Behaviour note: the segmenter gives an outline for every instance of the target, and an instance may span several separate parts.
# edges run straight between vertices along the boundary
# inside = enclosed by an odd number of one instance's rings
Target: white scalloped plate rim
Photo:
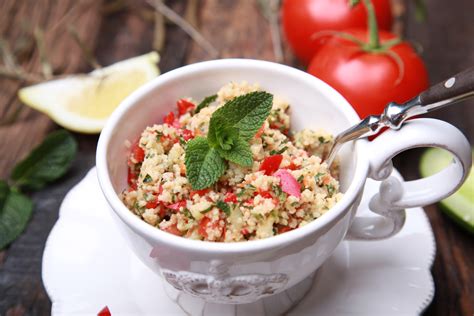
[[[108,302],[104,302],[86,311],[76,307],[70,307],[79,301],[87,302],[97,293],[87,290],[72,296],[67,294],[67,289],[72,287],[67,281],[68,275],[55,269],[59,267],[69,268],[73,265],[70,261],[62,262],[65,258],[63,254],[69,251],[73,256],[75,253],[61,245],[62,239],[73,233],[76,225],[81,229],[89,229],[89,235],[82,235],[93,242],[107,237],[99,235],[102,231],[94,227],[94,219],[112,221],[111,214],[93,214],[84,210],[84,206],[77,203],[76,196],[81,196],[82,191],[90,190],[89,194],[96,195],[95,199],[101,199],[101,206],[108,206],[99,188],[94,166],[85,177],[68,192],[61,205],[58,219],[48,237],[43,254],[42,267],[42,275],[43,283],[48,295],[52,302],[52,315],[89,314],[95,314],[105,305],[111,306]],[[421,208],[407,209],[407,222],[406,226],[416,219],[418,232],[427,244],[423,253],[417,253],[418,260],[423,260],[418,269],[422,269],[424,282],[423,287],[424,291],[417,303],[412,303],[412,314],[421,314],[430,304],[434,296],[435,290],[433,278],[430,271],[433,264],[436,252],[436,245],[434,235],[426,215]],[[343,242],[345,250],[338,253],[347,252],[351,247],[358,248],[357,244],[380,243],[385,241],[375,241],[370,242]],[[304,300],[291,311],[291,315],[302,315],[298,310],[301,304],[312,304]],[[112,315],[130,315],[134,312],[112,310]],[[362,210],[368,203],[363,199],[359,212],[369,214],[369,210]],[[108,230],[114,230],[117,237],[120,233],[114,224],[106,226]],[[369,179],[366,191],[374,190],[374,184]],[[371,311],[361,312],[349,313],[353,315],[369,315]],[[137,258],[132,258],[135,264],[142,265]],[[392,239],[404,234],[405,226],[400,233]],[[137,304],[129,304],[131,308],[139,308]],[[339,315],[350,315],[342,311]],[[131,284],[131,281],[126,281],[125,284]],[[403,315],[396,312],[392,315]],[[169,303],[174,304],[168,297]],[[125,252],[132,252],[125,248]],[[87,257],[78,258],[79,261]],[[81,275],[87,279],[88,275]],[[86,261],[83,267],[88,266]],[[78,281],[79,286],[83,280]],[[357,289],[364,291],[363,287]],[[143,265],[142,269],[148,269]],[[82,250],[90,248],[86,247]],[[167,292],[163,289],[163,293]],[[138,300],[142,299],[134,297]]]

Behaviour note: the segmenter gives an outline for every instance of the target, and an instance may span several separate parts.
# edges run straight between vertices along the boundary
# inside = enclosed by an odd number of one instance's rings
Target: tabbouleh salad
[[[168,233],[192,239],[219,242],[234,242],[267,238],[301,227],[318,218],[340,200],[343,194],[339,192],[338,171],[337,166],[330,169],[321,159],[328,151],[333,141],[333,136],[325,132],[306,129],[293,134],[290,130],[290,105],[282,99],[262,91],[257,84],[242,83],[228,83],[215,94],[198,103],[189,98],[177,100],[177,112],[171,112],[164,117],[163,123],[147,127],[137,142],[130,144],[128,182],[129,186],[121,195],[123,202],[137,216],[149,224]]]

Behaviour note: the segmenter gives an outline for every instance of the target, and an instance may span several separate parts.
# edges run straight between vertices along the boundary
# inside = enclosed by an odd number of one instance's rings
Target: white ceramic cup
[[[339,156],[341,162],[340,181],[344,197],[329,211],[304,227],[268,239],[231,243],[216,243],[191,240],[169,234],[151,226],[131,213],[117,196],[127,187],[127,153],[126,140],[136,140],[145,127],[161,121],[163,116],[173,108],[177,99],[190,96],[197,100],[214,93],[226,83],[245,81],[259,83],[264,90],[287,99],[291,105],[292,131],[307,128],[322,128],[335,134],[359,122],[359,117],[344,98],[327,84],[304,72],[281,64],[254,60],[225,59],[199,63],[183,67],[159,76],[129,96],[110,117],[100,137],[97,152],[97,168],[100,185],[131,248],[150,269],[161,275],[177,289],[210,302],[239,304],[254,302],[261,298],[287,290],[311,275],[331,254],[343,238],[370,240],[389,237],[400,230],[404,222],[406,209],[436,202],[452,194],[464,181],[471,165],[470,145],[461,132],[450,124],[435,119],[415,119],[407,123],[398,131],[387,131],[372,142],[361,140],[344,146]],[[404,182],[390,175],[392,171],[391,157],[413,147],[441,147],[451,152],[454,158],[452,164],[439,173],[426,179]],[[356,213],[367,177],[382,181],[380,192],[371,199],[370,209],[381,215],[374,218],[358,218]]]

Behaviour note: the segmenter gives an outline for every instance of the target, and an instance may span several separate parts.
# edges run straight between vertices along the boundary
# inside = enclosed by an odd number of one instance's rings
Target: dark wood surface
[[[73,23],[87,44],[93,49],[100,62],[106,65],[121,59],[148,52],[152,49],[153,23],[142,11],[144,6],[134,3],[134,9],[106,14],[101,9],[101,1],[46,0],[30,1],[0,0],[0,35],[13,43],[35,25],[45,29],[50,58],[55,69],[65,72],[89,71],[77,46],[67,35],[66,26]],[[97,136],[74,135],[79,143],[79,152],[71,170],[63,179],[32,195],[35,205],[34,215],[24,234],[5,251],[0,252],[0,315],[46,315],[50,313],[50,302],[41,282],[41,259],[45,241],[56,220],[60,204],[65,194],[93,167]],[[409,40],[418,42],[423,49],[422,55],[427,64],[432,82],[437,82],[474,64],[474,19],[474,0],[447,1],[443,0],[427,0],[429,19],[423,24],[414,21],[412,5],[397,5],[398,12],[403,14],[397,26]],[[445,216],[436,205],[426,207],[437,240],[437,254],[432,271],[436,287],[435,298],[424,315],[474,315],[474,249],[473,236],[466,233]],[[199,30],[222,52],[222,57],[243,57],[274,60],[268,25],[258,11],[254,0],[233,1],[201,0],[198,6],[197,18]],[[56,127],[47,117],[23,106],[16,100],[15,94],[20,84],[10,80],[0,79],[0,117],[5,118],[21,108],[19,118],[12,124],[0,127],[0,178],[6,178],[15,162],[22,157],[50,131]],[[176,26],[167,23],[166,41],[161,56],[160,68],[164,72],[189,63],[209,59],[208,55]],[[474,101],[470,100],[432,114],[461,128],[472,144],[474,140]],[[396,166],[407,179],[418,178],[419,149],[404,153],[396,158]],[[38,53],[34,50],[20,61],[29,70],[39,70]],[[183,13],[188,3],[184,1],[167,1],[176,11]],[[285,63],[299,67],[289,52],[285,48]]]

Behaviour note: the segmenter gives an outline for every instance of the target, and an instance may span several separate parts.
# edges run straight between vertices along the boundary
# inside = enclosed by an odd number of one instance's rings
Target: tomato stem
[[[380,48],[380,43],[378,27],[375,11],[371,0],[363,0],[363,3],[367,11],[368,21],[368,25],[369,39],[368,46],[366,49],[370,51],[376,50]]]

